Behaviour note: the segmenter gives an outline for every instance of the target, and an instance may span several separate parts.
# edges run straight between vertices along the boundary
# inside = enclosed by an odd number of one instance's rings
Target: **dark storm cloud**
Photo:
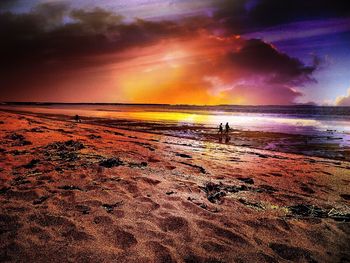
[[[125,23],[120,15],[98,8],[90,10],[73,10],[63,4],[46,4],[35,7],[31,13],[16,14],[8,12],[0,14],[0,76],[1,100],[16,100],[12,98],[20,96],[22,100],[28,100],[35,94],[50,93],[50,90],[55,91],[55,86],[59,85],[69,77],[72,78],[80,72],[118,62],[115,57],[113,62],[111,56],[122,52],[126,49],[134,47],[148,45],[173,36],[192,35],[196,32],[190,30],[185,26],[172,22],[163,21],[155,22],[138,19],[132,22]],[[102,58],[103,55],[111,55]]]
[[[253,20],[262,25],[273,25],[296,21],[326,18],[335,17],[350,16],[350,5],[349,1],[339,0],[306,0],[286,0],[282,1],[278,0],[260,0],[250,13]]]
[[[250,28],[249,16],[247,6],[248,0],[239,0],[235,1],[226,0],[222,1],[218,1],[216,4],[217,11],[215,13],[213,17],[226,27],[231,33],[233,32],[236,34],[241,34]]]
[[[203,34],[211,35],[216,29],[229,24],[231,32],[234,24],[238,28],[245,19],[246,0],[228,2],[216,15],[222,18],[217,22],[215,18],[207,17],[188,17],[180,20],[164,21],[148,21],[136,19],[131,22],[125,22],[122,15],[99,8],[87,10],[79,9],[72,9],[64,3],[48,3],[39,5],[33,9],[31,13],[16,14],[8,12],[0,14],[0,74],[5,77],[0,78],[0,86],[5,87],[9,93],[13,92],[22,93],[29,85],[35,89],[40,90],[48,89],[52,83],[58,84],[62,80],[65,72],[71,73],[85,68],[102,66],[112,62],[107,59],[93,59],[100,55],[121,53],[124,49],[157,43],[163,39],[176,38],[195,38]],[[256,75],[262,75],[267,76],[262,84],[272,83],[271,87],[285,89],[284,96],[288,102],[300,94],[278,84],[284,81],[289,85],[300,84],[312,80],[311,74],[315,70],[314,66],[308,67],[298,60],[281,53],[270,45],[260,40],[242,40],[240,50],[227,53],[222,64],[223,71],[234,72],[230,69],[239,69],[243,77],[252,78]],[[204,75],[198,77],[201,82]],[[236,12],[229,12],[232,7]],[[257,86],[253,89],[264,89]]]
[[[0,10],[3,9],[12,7],[16,4],[17,4],[18,1],[16,0],[0,0]]]
[[[16,64],[22,60],[30,59],[34,57],[38,58],[37,55],[42,52],[45,52],[45,48],[49,46],[50,38],[50,31],[60,26],[64,16],[67,11],[67,7],[63,4],[44,4],[36,7],[32,13],[20,14],[15,14],[8,12],[0,14],[0,37],[2,41],[0,43],[0,52],[2,60],[2,63],[6,63],[9,68],[12,63]]]
[[[229,26],[229,31],[240,32],[239,28],[249,25],[248,12],[256,12],[270,1],[264,0],[260,1],[256,6],[248,11],[247,6],[248,0],[239,0],[235,1],[221,1],[216,16],[221,17],[219,21],[206,17],[190,17],[177,21],[146,21],[137,19],[129,23],[125,23],[122,16],[100,8],[89,10],[71,10],[66,3],[51,3],[41,4],[34,8],[31,13],[18,14],[8,13],[0,13],[0,44],[1,64],[8,69],[12,66],[17,68],[28,63],[43,63],[55,61],[56,63],[81,56],[105,53],[116,52],[125,48],[153,42],[167,37],[193,35],[203,29],[211,31],[223,25]],[[252,46],[249,42],[249,50],[258,49],[264,52],[264,46]],[[275,55],[270,52],[264,56]],[[291,61],[286,61],[288,66],[290,65]]]
[[[260,104],[278,104],[283,105],[295,103],[295,99],[303,95],[301,87],[308,83],[316,81],[312,75],[321,62],[319,58],[315,57],[312,65],[306,65],[298,59],[289,56],[276,48],[270,44],[258,39],[238,39],[240,47],[238,49],[232,44],[234,48],[225,55],[226,59],[222,60],[222,65],[218,64],[216,73],[213,69],[205,75],[217,77],[215,78],[208,78],[209,83],[211,83],[213,88],[220,86],[224,87],[222,94],[229,98],[246,98],[239,103],[262,105]]]
[[[121,16],[99,8],[91,10],[70,10],[65,4],[43,4],[38,6],[30,13],[22,14],[4,13],[0,14],[0,43],[1,65],[9,69],[12,66],[16,68],[20,67],[21,65],[34,64],[49,62],[53,60],[57,62],[86,55],[91,55],[119,51],[127,47],[141,45],[162,38],[177,34],[186,34],[186,28],[180,26],[173,22],[159,21],[161,22],[152,22],[140,20],[136,20],[131,23],[123,23]]]
[[[331,1],[323,0],[250,0],[240,0],[234,1],[232,0],[216,1],[215,4],[217,11],[214,16],[222,22],[227,28],[236,33],[244,33],[261,28],[293,22],[306,20],[330,18],[341,17],[350,17],[350,1],[336,0]]]
[[[258,39],[251,39],[246,41],[243,47],[237,52],[232,53],[229,55],[232,62],[236,67],[250,72],[254,72],[254,74],[262,74],[269,77],[271,83],[287,83],[297,85],[299,85],[309,81],[313,81],[311,75],[316,69],[320,62],[318,58],[316,57],[312,66],[307,66],[298,59],[289,56],[279,51],[271,45],[264,42]]]

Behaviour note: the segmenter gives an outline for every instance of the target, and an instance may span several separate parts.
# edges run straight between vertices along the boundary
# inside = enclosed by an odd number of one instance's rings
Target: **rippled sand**
[[[25,262],[246,262],[344,262],[350,258],[350,207],[350,162],[303,156],[161,135],[124,130],[89,124],[82,124],[33,116],[1,112],[0,172],[1,176],[0,193],[0,261]]]

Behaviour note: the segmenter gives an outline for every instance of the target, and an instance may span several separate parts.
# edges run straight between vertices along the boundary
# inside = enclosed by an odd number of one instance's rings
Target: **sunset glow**
[[[332,5],[325,7],[321,5],[309,19],[301,20],[302,8],[276,22],[271,16],[269,2],[252,0],[236,1],[196,1],[145,1],[79,1],[18,0],[4,2],[0,8],[0,20],[4,26],[0,27],[1,47],[3,52],[0,84],[3,90],[0,99],[4,101],[83,102],[194,104],[285,105],[299,103],[347,105],[347,92],[350,80],[345,68],[349,68],[349,54],[346,50],[350,30],[346,11]],[[278,5],[282,12],[288,11]],[[263,12],[257,17],[255,12]]]
[[[114,262],[127,263],[292,262],[348,262],[350,252],[350,1],[342,0],[0,0],[0,262]]]

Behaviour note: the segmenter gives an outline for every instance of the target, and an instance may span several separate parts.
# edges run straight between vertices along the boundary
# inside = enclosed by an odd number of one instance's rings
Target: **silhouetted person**
[[[75,115],[75,118],[74,118],[76,122],[81,123],[81,119],[80,119],[79,115]]]
[[[223,133],[223,124],[221,123],[220,122],[219,129],[218,133],[222,135]]]
[[[227,122],[225,126],[225,134],[228,134],[230,129],[228,122]]]

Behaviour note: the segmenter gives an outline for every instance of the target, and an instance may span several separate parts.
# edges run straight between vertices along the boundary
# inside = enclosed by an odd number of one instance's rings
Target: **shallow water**
[[[135,130],[153,132],[180,137],[192,138],[200,140],[217,140],[216,129],[220,123],[228,123],[233,130],[231,134],[232,139],[228,144],[241,145],[247,145],[258,148],[287,152],[299,153],[308,155],[349,160],[350,156],[350,118],[347,114],[350,108],[320,107],[267,107],[254,107],[221,106],[211,107],[157,105],[109,105],[79,104],[52,104],[50,105],[1,105],[0,108],[21,111],[26,111],[43,114],[50,114],[72,116],[77,115],[93,118],[96,122],[102,121],[104,125]],[[265,132],[265,134],[249,134],[244,131],[259,132]]]
[[[221,123],[229,123],[231,128],[240,130],[284,133],[289,134],[297,134],[322,137],[332,144],[336,143],[341,147],[350,147],[350,107],[337,107],[273,106],[193,106],[179,105],[175,106],[163,105],[137,105],[81,104],[51,104],[49,105],[2,105],[0,108],[12,109],[40,113],[69,115],[73,116],[77,114],[81,116],[101,118],[105,118],[115,120],[119,119],[152,122],[169,123],[181,126],[186,125],[202,125],[206,127],[216,127]]]

